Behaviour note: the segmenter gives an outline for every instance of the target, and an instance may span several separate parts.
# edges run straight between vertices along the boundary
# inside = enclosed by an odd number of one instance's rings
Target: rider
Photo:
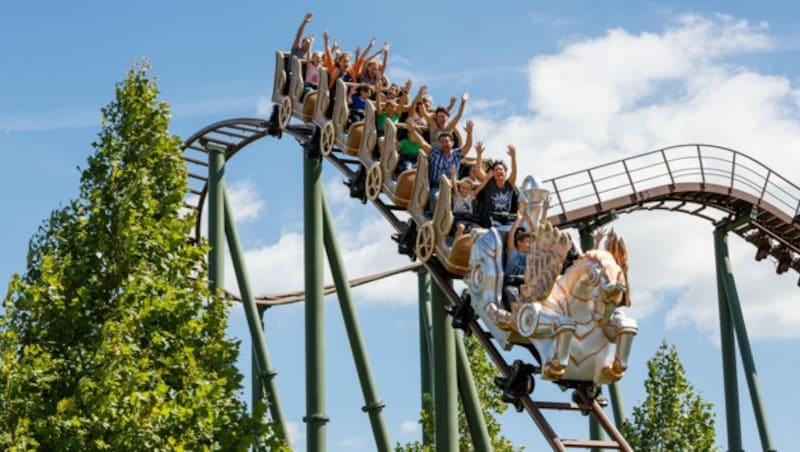
[[[485,149],[482,142],[476,142],[476,148],[477,154],[476,169],[481,185],[478,189],[479,213],[479,223],[484,227],[507,225],[511,222],[510,213],[517,211],[517,189],[515,185],[517,168],[516,155],[516,148],[512,145],[508,145],[507,154],[510,158],[511,164],[511,174],[506,178],[507,166],[500,160],[492,162],[489,166],[489,171],[484,171],[482,164],[482,154]]]
[[[527,257],[531,250],[532,238],[532,233],[520,227],[524,218],[529,225],[536,224],[531,214],[526,207],[528,202],[526,199],[519,202],[519,207],[516,218],[506,239],[506,262],[504,273],[503,304],[506,310],[511,310],[511,303],[519,301],[519,286],[524,282],[524,278],[527,261]]]
[[[438,137],[438,147],[433,147],[423,138],[419,134],[414,127],[410,127],[409,134],[410,139],[420,144],[421,151],[425,153],[429,158],[429,185],[430,189],[428,207],[430,211],[434,210],[435,204],[438,194],[440,176],[449,174],[454,169],[457,174],[462,158],[469,154],[472,146],[472,134],[474,123],[470,120],[468,120],[464,129],[467,135],[463,148],[453,148],[454,141],[452,133],[445,131],[440,133]]]
[[[304,17],[303,21],[298,28],[297,32],[291,47],[290,55],[301,59],[306,58],[310,54],[312,45],[314,38],[313,34],[303,37],[304,27],[312,20],[313,14],[309,11]],[[291,59],[286,60],[286,71],[291,73]]]

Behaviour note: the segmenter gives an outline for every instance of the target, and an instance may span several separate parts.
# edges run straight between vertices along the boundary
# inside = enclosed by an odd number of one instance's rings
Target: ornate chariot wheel
[[[376,162],[369,167],[366,178],[365,188],[368,199],[375,201],[381,193],[382,181],[382,176],[380,164]]]
[[[279,106],[278,115],[278,127],[282,130],[286,128],[289,123],[292,113],[292,102],[291,98],[287,96],[282,99]]]
[[[432,221],[426,221],[418,231],[416,239],[415,251],[418,258],[423,262],[427,262],[432,256],[435,246],[435,233]]]
[[[533,334],[536,326],[537,317],[535,312],[530,303],[518,303],[515,315],[515,327],[518,333],[524,337],[528,337]]]
[[[335,130],[334,126],[333,121],[327,121],[324,125],[321,130],[320,141],[320,151],[324,156],[328,156],[332,151],[334,146],[335,140]]]

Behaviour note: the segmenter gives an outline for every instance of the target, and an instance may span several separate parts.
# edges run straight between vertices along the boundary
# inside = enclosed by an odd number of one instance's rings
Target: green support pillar
[[[421,411],[429,408],[432,402],[433,392],[433,377],[431,372],[432,354],[431,320],[431,283],[430,276],[425,268],[421,267],[418,271],[419,327],[420,361],[420,365]],[[422,441],[424,445],[432,445],[432,439],[423,429],[422,434]]]
[[[264,396],[264,388],[259,373],[259,367],[256,349],[253,345],[251,348],[251,399],[252,400],[251,409],[252,414],[255,414],[254,410],[257,403],[263,400]],[[258,313],[262,331],[264,330],[264,316],[265,308],[259,305],[258,308]]]
[[[622,428],[622,425],[625,419],[624,412],[624,403],[619,382],[614,382],[611,384],[607,385],[608,388],[615,425],[618,430]]]
[[[738,390],[734,336],[734,331],[725,291],[723,262],[725,258],[721,244],[725,234],[724,230],[717,228],[714,232],[716,271],[721,342],[721,347],[723,371],[723,380],[725,392],[725,401],[728,447],[728,452],[743,452],[741,436],[740,414],[738,395]]]
[[[245,264],[244,254],[241,247],[233,216],[230,202],[226,193],[223,188],[224,212],[224,230],[226,234],[244,310],[253,344],[253,351],[255,355],[259,379],[262,387],[266,389],[267,400],[270,414],[280,436],[288,443],[286,426],[277,392],[277,386],[274,380],[276,373],[271,367],[269,355],[260,314],[253,296]]]
[[[722,262],[718,263],[718,270],[723,283],[724,293],[733,323],[742,360],[746,379],[762,446],[763,451],[777,451],[772,441],[768,426],[765,409],[762,401],[758,377],[742,311],[729,256],[727,240],[727,229],[715,231],[715,247],[720,250],[718,256],[722,256]]]
[[[390,452],[392,448],[384,419],[381,411],[385,404],[378,396],[367,354],[360,326],[353,303],[350,289],[343,261],[337,244],[332,217],[323,194],[322,198],[324,243],[342,314],[366,405],[361,409],[368,413],[376,445],[377,450],[383,452]]]
[[[457,331],[453,331],[455,345],[456,347],[456,356],[458,375],[458,388],[470,432],[471,440],[476,451],[492,451],[492,444],[488,432],[483,414],[481,403],[479,399],[471,370],[462,335]]]
[[[436,452],[454,452],[458,450],[457,388],[455,354],[455,343],[448,317],[444,309],[447,299],[441,288],[435,283],[432,288],[432,329],[434,368],[434,410],[435,448]]]
[[[321,177],[322,163],[320,158],[304,156],[304,249],[305,271],[305,334],[306,388],[306,415],[303,419],[306,424],[307,451],[322,452],[326,450],[326,424],[329,420],[325,413],[324,320],[323,264],[322,253],[323,242],[322,219],[322,181]]]
[[[224,286],[224,259],[225,255],[224,248],[225,233],[224,228],[224,182],[225,148],[204,143],[209,158],[208,191],[208,205],[209,209],[208,222],[208,230],[210,247],[208,261],[210,289],[213,293]]]
[[[591,440],[604,440],[605,436],[601,428],[599,423],[594,415],[589,415],[590,437]],[[605,449],[595,448],[590,448],[591,452],[601,452]]]

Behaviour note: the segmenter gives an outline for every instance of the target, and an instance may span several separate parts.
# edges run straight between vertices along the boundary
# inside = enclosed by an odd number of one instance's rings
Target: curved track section
[[[755,159],[732,149],[712,145],[692,144],[669,147],[553,178],[543,183],[553,194],[550,222],[561,228],[578,227],[591,223],[610,213],[626,213],[641,210],[665,210],[686,213],[716,223],[725,218],[749,215],[753,219],[733,231],[758,248],[757,260],[772,256],[778,263],[777,273],[783,273],[790,268],[800,272],[800,188]]]

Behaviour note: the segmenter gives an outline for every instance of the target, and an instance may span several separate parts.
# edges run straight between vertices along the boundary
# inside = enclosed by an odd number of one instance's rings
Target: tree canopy
[[[704,401],[695,391],[686,377],[684,367],[680,360],[675,346],[662,342],[656,354],[647,362],[648,376],[645,381],[646,397],[643,403],[633,408],[633,419],[624,421],[622,433],[635,451],[707,451],[717,450],[715,443],[715,416],[710,403]]]
[[[235,366],[239,345],[225,337],[227,310],[224,301],[209,292],[204,257],[208,247],[188,239],[195,218],[181,210],[188,179],[181,153],[181,139],[168,131],[170,112],[167,104],[158,100],[158,87],[148,76],[149,65],[138,62],[127,73],[126,79],[116,85],[115,99],[102,110],[102,127],[86,168],[82,170],[79,196],[51,214],[31,240],[26,273],[11,278],[0,323],[0,449],[7,450],[244,450],[267,428],[259,419],[248,416],[245,404],[237,398],[242,379]]]

